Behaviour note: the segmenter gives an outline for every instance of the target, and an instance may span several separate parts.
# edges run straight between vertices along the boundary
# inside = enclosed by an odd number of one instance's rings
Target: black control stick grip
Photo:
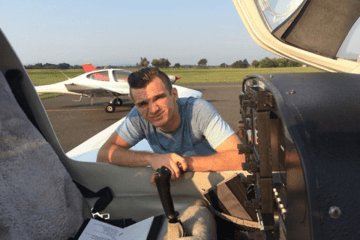
[[[169,220],[170,223],[175,223],[179,221],[178,218],[179,213],[174,210],[174,207],[170,191],[170,186],[171,172],[167,167],[163,166],[155,172],[155,180],[158,191],[165,213],[165,214]]]

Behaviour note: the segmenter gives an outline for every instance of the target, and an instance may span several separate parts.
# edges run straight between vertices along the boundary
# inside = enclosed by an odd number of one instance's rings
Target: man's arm
[[[245,155],[243,154],[239,155],[237,146],[240,142],[239,138],[234,134],[228,138],[221,143],[216,149],[217,153],[211,155],[205,156],[185,156],[185,159],[188,164],[188,171],[198,172],[217,171],[238,170],[242,170],[242,165],[245,161]]]
[[[128,149],[132,146],[127,143],[124,139],[115,132],[110,136],[110,137],[103,145],[100,149],[97,158],[97,162],[104,162],[121,166],[132,167],[142,167],[150,165],[156,170],[162,166],[165,166],[172,170],[172,178],[180,178],[181,172],[178,166],[179,162],[185,172],[187,169],[187,164],[184,158],[174,153],[165,154],[149,153],[151,152],[132,151]]]

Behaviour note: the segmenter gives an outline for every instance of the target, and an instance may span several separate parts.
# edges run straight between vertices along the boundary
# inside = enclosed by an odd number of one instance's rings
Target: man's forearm
[[[117,145],[112,144],[112,145],[105,146],[100,149],[98,155],[97,161],[100,162],[106,162],[117,165],[131,167],[137,167],[146,166],[150,164],[150,158],[154,157],[155,154],[153,153],[148,152],[132,151],[128,149],[116,146]]]
[[[232,150],[230,151],[219,152],[212,155],[204,156],[185,156],[185,159],[188,164],[188,171],[197,172],[206,172],[221,171],[238,170],[242,170],[242,163],[245,162],[245,158],[244,154],[239,155],[237,150]]]
[[[180,177],[181,171],[178,166],[179,163],[186,172],[187,168],[187,164],[184,158],[179,155],[175,153],[162,154],[146,152],[132,151],[125,147],[120,147],[115,144],[111,144],[105,143],[100,149],[98,155],[97,162],[104,162],[127,167],[142,167],[150,165],[153,169],[157,169],[163,166],[168,167],[172,172],[172,178]]]

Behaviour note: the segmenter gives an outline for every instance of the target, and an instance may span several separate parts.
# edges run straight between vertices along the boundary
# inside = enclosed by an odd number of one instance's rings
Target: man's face
[[[177,90],[173,87],[171,96],[169,92],[160,78],[156,77],[144,88],[136,89],[131,89],[132,93],[132,97],[139,111],[146,120],[156,127],[160,128],[162,130],[167,131],[176,122],[178,116],[176,100],[177,100]]]

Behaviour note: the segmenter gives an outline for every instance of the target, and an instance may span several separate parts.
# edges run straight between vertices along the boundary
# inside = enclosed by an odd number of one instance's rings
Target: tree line
[[[206,58],[203,58],[198,61],[197,65],[181,65],[180,63],[176,63],[171,67],[176,68],[184,67],[187,68],[197,67],[202,68],[212,67],[229,68],[246,68],[250,67],[257,68],[264,68],[287,67],[298,67],[303,66],[296,62],[289,60],[285,58],[271,58],[266,57],[266,58],[259,60],[253,60],[251,64],[246,59],[242,60],[238,60],[231,64],[222,63],[218,66],[208,66],[207,63],[208,62]],[[53,64],[47,63],[45,64],[39,63],[32,65],[25,65],[25,69],[80,69],[83,67],[80,65],[75,65],[73,66],[67,63]],[[151,61],[151,65],[155,67],[162,68],[168,68],[172,65],[167,58],[160,58],[158,59],[154,59]],[[142,58],[141,56],[140,62],[136,63],[136,68],[144,67],[148,67],[150,64],[150,61],[146,57]],[[135,66],[98,66],[98,68],[131,68]]]
[[[48,63],[43,64],[42,63],[38,63],[31,65],[31,64],[23,66],[27,69],[80,69],[83,67],[80,65],[75,65],[73,66],[67,63],[54,64]]]
[[[224,68],[228,67],[235,68],[244,68],[253,67],[258,68],[256,67],[262,68],[285,67],[298,67],[302,66],[301,64],[284,58],[273,58],[271,59],[267,57],[259,61],[254,59],[250,65],[247,60],[248,59],[240,60],[236,61],[230,65],[228,65],[225,63],[220,63],[220,67]],[[168,68],[171,64],[168,59],[164,58],[158,59],[152,59],[151,65],[156,67],[163,68]],[[150,60],[149,62],[146,57],[141,59],[139,63],[137,63],[137,67],[146,67],[150,65]],[[207,59],[204,58],[199,60],[196,67],[207,67]],[[180,63],[175,63],[173,67],[175,68],[184,67],[188,67],[188,65],[181,66]],[[217,66],[212,66],[215,67]]]

